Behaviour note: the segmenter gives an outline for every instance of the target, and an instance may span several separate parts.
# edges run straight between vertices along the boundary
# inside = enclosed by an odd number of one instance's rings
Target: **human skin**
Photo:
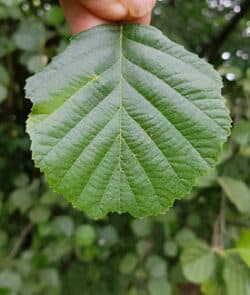
[[[72,33],[75,34],[93,27],[97,25],[108,23],[121,22],[125,21],[145,24],[149,24],[151,19],[151,12],[155,4],[156,0],[60,0],[61,5],[64,11],[65,16],[70,27]]]

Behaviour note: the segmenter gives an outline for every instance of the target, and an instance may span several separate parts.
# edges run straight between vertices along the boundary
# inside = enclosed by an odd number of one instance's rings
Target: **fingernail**
[[[131,17],[138,18],[142,17],[148,14],[151,10],[153,6],[154,2],[155,1],[149,0],[145,1],[139,0],[121,0],[122,4],[127,8]]]
[[[113,13],[118,16],[120,17],[118,18],[124,18],[128,13],[128,9],[129,11],[128,7],[126,7],[123,3],[121,4],[122,3],[118,3],[114,5],[112,9],[113,9]]]

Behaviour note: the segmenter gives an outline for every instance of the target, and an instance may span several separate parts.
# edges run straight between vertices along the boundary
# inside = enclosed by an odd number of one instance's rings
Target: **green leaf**
[[[80,225],[76,230],[75,236],[75,240],[77,245],[83,247],[81,246],[86,247],[91,246],[94,242],[96,238],[96,236],[94,228],[90,225]]]
[[[81,33],[73,38],[68,48],[41,72],[28,80],[26,87],[26,96],[32,100],[33,107],[26,126],[32,141],[33,158],[37,167],[44,173],[51,187],[56,191],[63,194],[74,206],[84,211],[93,218],[100,218],[111,212],[128,212],[136,218],[165,212],[173,205],[173,201],[186,195],[199,177],[215,164],[229,132],[230,124],[229,114],[221,95],[221,78],[207,63],[171,41],[158,30],[150,26],[127,24],[125,25],[102,25]]]
[[[5,288],[16,292],[20,292],[21,290],[22,283],[20,275],[18,273],[7,269],[1,272],[0,273],[0,288]],[[1,289],[0,291],[1,293]]]
[[[232,138],[239,144],[243,146],[250,144],[250,131],[249,133],[250,127],[250,121],[242,120],[241,120],[233,126],[232,131]]]
[[[246,266],[240,261],[233,257],[227,257],[225,261],[224,269],[223,273],[223,277],[226,285],[227,295],[234,295],[238,294],[243,295],[249,295],[250,293],[250,273]]]
[[[155,255],[151,255],[153,256],[149,256],[146,262],[146,267],[149,272],[151,276],[156,278],[165,277],[167,272],[166,261],[165,263],[164,259],[159,256]]]
[[[123,274],[128,274],[134,271],[135,268],[137,263],[137,256],[133,253],[128,253],[121,261],[120,265],[119,266],[120,272]]]
[[[20,210],[22,214],[23,213],[24,213],[32,206],[33,202],[33,198],[29,191],[28,192],[27,188],[19,188],[12,192],[12,193],[10,196],[10,200],[12,208],[16,209],[16,208]]]
[[[220,286],[215,282],[211,280],[208,281],[203,283],[201,287],[202,294],[205,295],[222,295],[222,291],[221,286]]]
[[[246,229],[241,231],[239,239],[237,243],[237,250],[239,254],[244,261],[248,266],[250,269],[250,229]]]
[[[50,268],[52,269],[43,269],[40,273],[40,280],[44,288],[45,287],[50,287],[54,289],[59,289],[60,285],[60,280],[58,272],[56,269]],[[52,292],[51,294],[53,294]]]
[[[229,177],[220,177],[219,176],[218,181],[226,195],[230,200],[237,208],[240,212],[246,213],[250,213],[250,190],[247,185],[243,182]]]
[[[136,250],[139,256],[141,257],[145,257],[148,253],[152,247],[152,243],[150,241],[146,240],[143,240],[139,241],[136,245]]]
[[[46,37],[45,30],[44,26],[42,24],[30,19],[26,19],[21,22],[19,26],[17,31],[14,34],[13,39],[17,47],[22,50],[30,52],[40,52],[44,45],[46,41]]]
[[[6,87],[0,84],[0,103],[1,103],[6,100],[8,93],[8,91]]]
[[[101,228],[99,232],[99,241],[100,246],[110,247],[115,245],[118,241],[118,235],[116,229],[112,226],[108,225]]]
[[[139,237],[144,237],[149,235],[151,231],[152,225],[152,223],[150,219],[149,218],[145,218],[143,219],[138,219],[132,220],[131,227],[135,235]]]
[[[217,173],[216,169],[209,169],[207,174],[206,174],[199,179],[197,185],[200,188],[207,188],[213,186],[213,185],[216,181],[217,177]]]
[[[39,71],[46,65],[48,61],[48,57],[45,55],[31,55],[27,62],[27,69],[32,73],[38,72]]]
[[[28,185],[29,181],[29,176],[27,174],[23,173],[22,173],[18,175],[14,181],[15,186],[19,188],[26,187]]]
[[[178,246],[176,242],[172,240],[167,240],[164,244],[164,252],[166,256],[171,257],[175,257],[177,255],[178,251]]]
[[[1,65],[0,66],[0,84],[7,86],[9,83],[10,79],[9,74],[5,67]]]
[[[66,215],[65,216],[61,215],[54,218],[52,224],[53,231],[57,234],[62,234],[67,237],[69,238],[70,237],[73,235],[74,228],[74,224],[72,218]]]
[[[214,271],[215,267],[215,255],[209,247],[203,241],[197,241],[188,245],[183,251],[181,257],[181,264],[184,276],[188,280],[195,283],[201,283],[206,281],[210,278]]]
[[[14,51],[14,47],[15,48],[13,43],[10,39],[5,37],[6,36],[0,36],[0,45],[1,43],[0,50],[0,58],[1,58],[9,54],[13,51]],[[1,10],[0,13],[1,15]]]
[[[185,247],[189,244],[197,240],[197,238],[194,232],[191,230],[187,228],[183,228],[176,234],[175,239],[177,243],[180,247]]]
[[[48,208],[43,206],[39,206],[35,207],[30,211],[29,216],[31,221],[38,224],[46,222],[49,218],[50,214],[50,212]]]
[[[171,289],[169,282],[165,279],[154,279],[150,281],[149,282],[148,287],[150,295],[170,295],[172,294]]]
[[[46,13],[45,15],[45,19],[46,23],[53,26],[57,26],[61,24],[64,20],[64,16],[61,8],[57,5],[53,5]]]

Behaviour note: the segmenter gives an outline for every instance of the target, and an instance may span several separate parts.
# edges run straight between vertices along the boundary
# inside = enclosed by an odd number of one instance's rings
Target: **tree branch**
[[[21,232],[21,233],[18,239],[14,245],[13,249],[12,249],[9,257],[10,259],[14,259],[18,253],[24,241],[28,235],[31,231],[33,227],[33,224],[30,222],[25,226]]]
[[[221,197],[220,210],[218,215],[214,223],[213,227],[212,246],[214,250],[220,252],[224,250],[224,244],[226,228],[225,215],[225,204],[226,200],[225,197],[224,192],[222,192]]]
[[[212,37],[211,41],[203,47],[202,54],[203,52],[203,56],[206,56],[209,62],[213,63],[217,56],[219,50],[234,30],[242,18],[246,15],[250,8],[250,1],[248,0],[244,0],[246,1],[242,1],[241,6],[240,4],[241,9],[239,13],[235,14],[233,18],[231,19],[229,23],[227,23],[223,29],[219,32],[217,36]]]

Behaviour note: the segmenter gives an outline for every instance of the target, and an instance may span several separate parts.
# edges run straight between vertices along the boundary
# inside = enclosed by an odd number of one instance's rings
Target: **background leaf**
[[[181,257],[181,263],[183,272],[185,277],[189,280],[196,283],[201,283],[206,281],[212,276],[215,269],[215,255],[212,251],[204,242],[200,241],[196,241],[186,246],[183,250]]]
[[[237,248],[238,252],[246,264],[250,267],[250,229],[246,229],[241,231],[239,239],[237,243]]]
[[[250,275],[249,270],[245,265],[235,258],[230,257],[226,259],[224,269],[223,275],[226,285],[227,294],[229,295],[233,295],[237,294],[246,295],[250,294]]]
[[[229,177],[220,177],[219,176],[218,181],[226,195],[230,200],[238,209],[240,211],[244,213],[250,213],[250,190],[247,185],[243,182]]]

